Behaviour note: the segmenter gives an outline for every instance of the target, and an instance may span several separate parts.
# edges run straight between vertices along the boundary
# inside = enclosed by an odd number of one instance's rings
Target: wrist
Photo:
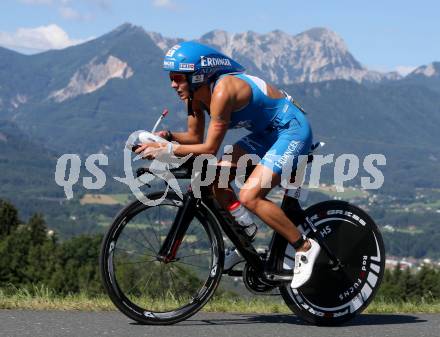
[[[173,148],[173,143],[169,142],[166,146],[167,146],[167,153],[171,155],[174,153]]]

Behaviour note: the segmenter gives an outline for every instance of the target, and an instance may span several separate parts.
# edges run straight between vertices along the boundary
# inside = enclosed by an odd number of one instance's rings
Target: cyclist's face
[[[188,99],[190,95],[189,86],[186,75],[181,73],[178,73],[170,72],[169,76],[171,81],[171,87],[176,90],[177,93],[182,100]]]

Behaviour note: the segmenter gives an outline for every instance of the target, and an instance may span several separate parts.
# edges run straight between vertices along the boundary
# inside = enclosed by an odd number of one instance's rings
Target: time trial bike
[[[289,286],[293,275],[295,251],[285,238],[274,231],[267,251],[257,251],[241,226],[236,223],[228,211],[224,210],[214,199],[211,187],[201,187],[201,195],[196,197],[190,187],[181,199],[174,191],[148,193],[147,198],[154,201],[164,199],[158,204],[150,207],[136,199],[118,213],[103,240],[100,258],[100,267],[104,286],[111,300],[120,311],[139,323],[161,325],[177,323],[190,317],[200,310],[213,295],[222,277],[225,256],[223,233],[230,239],[245,261],[242,271],[229,270],[224,273],[235,276],[241,275],[247,288],[255,293],[264,294],[277,288],[288,307],[298,316],[308,322],[319,325],[336,325],[345,322],[364,310],[372,300],[378,289],[384,273],[385,257],[383,240],[377,226],[370,216],[361,209],[345,201],[331,200],[318,203],[303,210],[297,197],[285,194],[282,201],[281,208],[303,234],[318,241],[321,248],[311,279],[303,286],[294,290]],[[171,171],[176,179],[191,179],[191,161]],[[147,168],[142,168],[137,171],[138,176],[149,172]],[[309,163],[313,158],[313,153],[309,153]]]

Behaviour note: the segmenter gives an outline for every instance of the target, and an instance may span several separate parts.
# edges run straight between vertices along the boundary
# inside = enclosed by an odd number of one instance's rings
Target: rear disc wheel
[[[342,201],[326,201],[312,206],[305,211],[307,217],[319,231],[315,234],[321,236],[332,252],[342,263],[342,268],[333,268],[327,254],[322,250],[315,264],[311,279],[303,286],[298,289],[291,289],[290,284],[280,287],[281,294],[287,305],[299,316],[309,322],[321,325],[337,325],[349,320],[366,308],[376,293],[383,277],[385,262],[385,253],[382,237],[374,221],[363,211],[357,207]],[[294,265],[294,251],[292,246],[286,243],[284,250],[284,258],[280,259],[279,270],[292,270]]]

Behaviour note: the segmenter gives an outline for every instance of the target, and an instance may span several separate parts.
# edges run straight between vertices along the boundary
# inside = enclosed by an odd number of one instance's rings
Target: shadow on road
[[[294,315],[263,315],[257,314],[253,315],[247,314],[236,314],[238,315],[228,314],[228,317],[224,319],[215,318],[211,319],[207,319],[204,317],[200,319],[189,319],[183,322],[179,323],[179,325],[223,325],[246,324],[256,324],[261,323],[265,324],[270,323],[281,324],[279,323],[301,325],[310,325]],[[342,326],[383,325],[406,324],[423,323],[428,321],[412,315],[388,314],[364,314],[356,317],[352,320],[342,325]],[[233,317],[229,316],[229,315],[233,315]]]
[[[402,324],[423,323],[428,321],[419,317],[410,315],[394,314],[367,314],[365,315],[360,315],[356,317],[352,320],[344,324],[344,326],[349,326],[372,325],[383,325]]]

